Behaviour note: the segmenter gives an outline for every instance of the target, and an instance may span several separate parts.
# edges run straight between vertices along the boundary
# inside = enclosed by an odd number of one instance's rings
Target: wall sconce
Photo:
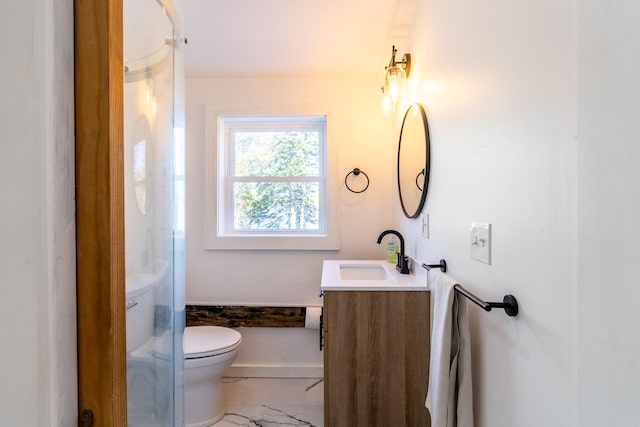
[[[389,63],[385,68],[385,80],[383,86],[381,87],[383,98],[382,105],[384,114],[387,115],[391,112],[395,112],[396,104],[404,86],[405,79],[409,76],[411,65],[411,56],[408,52],[404,54],[401,61],[396,61],[395,56],[398,50],[392,45],[392,55]]]

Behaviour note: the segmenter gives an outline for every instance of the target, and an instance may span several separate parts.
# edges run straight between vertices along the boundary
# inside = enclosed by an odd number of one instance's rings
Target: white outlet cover
[[[472,223],[470,237],[470,254],[471,258],[490,265],[491,263],[491,224],[479,223]]]

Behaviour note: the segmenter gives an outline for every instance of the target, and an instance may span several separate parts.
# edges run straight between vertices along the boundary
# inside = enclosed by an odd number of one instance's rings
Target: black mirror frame
[[[397,169],[397,183],[400,202],[403,212],[407,218],[413,219],[418,217],[422,211],[426,200],[428,188],[430,171],[430,140],[428,123],[424,107],[418,103],[414,103],[408,107],[403,118],[402,125],[398,142]],[[424,130],[426,151],[425,154],[424,181],[420,200],[416,211],[412,213],[408,212],[403,200],[400,179],[401,179],[400,162],[400,157],[402,145],[402,135],[407,117],[413,108],[418,108],[422,118]]]

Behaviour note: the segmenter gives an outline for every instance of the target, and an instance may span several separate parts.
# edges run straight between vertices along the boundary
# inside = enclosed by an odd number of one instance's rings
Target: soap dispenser
[[[395,264],[397,264],[398,256],[398,246],[393,236],[388,240],[387,247],[387,262]]]

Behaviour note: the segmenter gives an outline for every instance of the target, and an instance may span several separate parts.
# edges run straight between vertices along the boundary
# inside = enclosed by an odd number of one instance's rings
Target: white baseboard
[[[323,365],[288,366],[275,365],[238,365],[234,364],[224,372],[224,377],[249,378],[324,378]]]

